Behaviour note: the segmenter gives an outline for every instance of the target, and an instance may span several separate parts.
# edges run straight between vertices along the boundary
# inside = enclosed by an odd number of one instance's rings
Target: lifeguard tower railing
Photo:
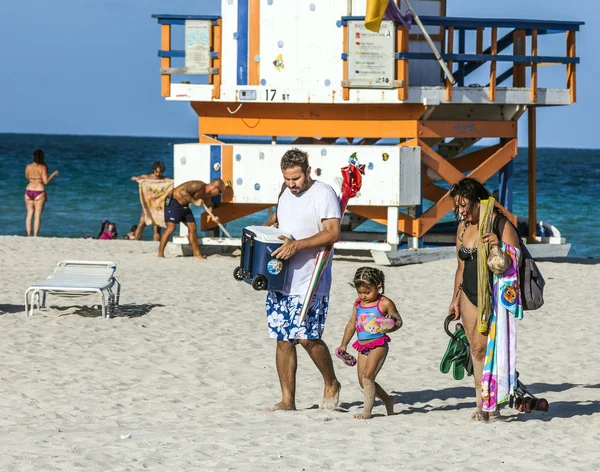
[[[485,19],[420,16],[423,26],[441,26],[442,33],[433,37],[441,39],[445,47],[442,57],[451,68],[456,63],[453,73],[456,80],[455,85],[445,80],[446,100],[451,101],[453,87],[464,87],[468,76],[486,64],[489,68],[489,83],[485,86],[489,91],[489,101],[494,101],[497,87],[512,77],[512,88],[528,88],[532,103],[537,103],[538,79],[538,66],[566,65],[566,76],[565,89],[569,91],[569,103],[576,102],[576,66],[580,61],[576,54],[576,33],[585,22],[506,19]],[[161,49],[157,52],[161,58],[162,96],[172,98],[171,89],[171,75],[188,74],[185,67],[171,68],[171,59],[185,59],[185,50],[171,50],[172,26],[184,26],[187,20],[209,20],[212,24],[210,37],[211,61],[209,82],[213,87],[213,99],[219,99],[222,52],[222,20],[220,16],[195,15],[166,15],[153,15],[161,26]],[[395,55],[397,72],[397,78],[401,83],[399,90],[399,100],[407,100],[410,85],[408,75],[410,61],[422,60],[435,61],[434,53],[409,52],[409,32],[400,26],[397,30],[397,51]],[[538,37],[551,34],[565,34],[566,54],[557,56],[539,55]],[[353,20],[364,21],[364,17],[352,17],[344,16],[337,25],[347,27],[347,22]],[[497,63],[505,63],[511,66],[498,76]],[[340,52],[345,62],[347,57],[347,44],[344,44],[344,50]],[[513,54],[499,54],[511,46]],[[498,30],[509,29],[499,40]],[[529,82],[527,87],[526,67],[530,67]],[[484,41],[489,35],[489,45],[484,49]],[[475,38],[466,35],[475,32]],[[527,37],[531,45],[527,49]],[[454,52],[454,43],[458,46]],[[269,100],[265,93],[265,102]]]
[[[365,21],[364,17],[340,16],[331,27],[339,41],[324,40],[324,47],[338,48],[336,60],[328,59],[340,73],[317,87],[290,94],[284,82],[276,86],[262,78],[261,67],[278,67],[277,58],[272,64],[261,57],[260,19],[243,17],[238,10],[237,24],[226,29],[222,16],[190,15],[153,15],[161,26],[161,93],[168,100],[189,101],[199,117],[199,143],[220,144],[228,136],[270,137],[275,144],[278,137],[296,137],[295,143],[331,145],[345,137],[350,145],[378,145],[382,139],[397,139],[398,146],[420,147],[423,170],[418,177],[421,181],[421,197],[434,203],[424,213],[418,205],[398,214],[397,231],[420,239],[453,208],[447,187],[467,175],[484,182],[499,172],[501,207],[512,220],[512,161],[517,154],[517,121],[527,110],[529,114],[529,236],[533,241],[535,228],[535,115],[537,107],[567,105],[576,101],[576,33],[584,22],[502,19],[456,18],[440,16],[420,16],[421,20],[440,49],[456,80],[455,85],[443,77],[432,53],[424,48],[418,31],[394,24],[393,80],[379,88],[354,88],[349,80],[349,56],[354,38],[349,37],[349,24]],[[192,21],[204,21],[210,50],[203,78],[194,83],[198,73],[186,67],[186,50],[172,50],[172,27],[185,25]],[[390,208],[350,204],[349,212],[388,225],[388,241],[390,236]],[[223,211],[218,215],[223,223],[275,205],[276,197],[272,201],[249,205],[247,211]],[[544,66],[565,66],[565,82],[559,86],[545,87]],[[565,53],[551,55],[544,48],[543,37],[552,34],[565,34]],[[468,149],[483,138],[498,138],[498,144],[466,153]],[[434,74],[414,76],[413,72],[425,63]],[[216,226],[207,217],[200,222],[204,231]],[[173,76],[183,76],[181,83],[176,83]],[[171,60],[185,63],[174,68]],[[231,33],[237,45],[231,47]],[[223,77],[225,70],[229,75],[226,82]]]

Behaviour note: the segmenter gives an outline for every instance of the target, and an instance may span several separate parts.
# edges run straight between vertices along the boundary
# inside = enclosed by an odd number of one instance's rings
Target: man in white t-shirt
[[[297,361],[295,345],[301,343],[323,376],[325,387],[322,408],[337,408],[340,386],[336,378],[329,349],[322,339],[327,314],[331,281],[331,259],[324,271],[304,321],[301,325],[297,324],[319,250],[338,241],[340,236],[340,209],[338,197],[329,185],[311,179],[307,153],[294,148],[284,154],[281,161],[281,167],[286,187],[280,196],[277,211],[277,221],[279,228],[292,235],[293,239],[282,237],[284,244],[273,252],[273,256],[282,259],[289,259],[286,284],[282,292],[269,291],[266,302],[269,336],[277,340],[276,364],[282,392],[282,400],[270,410],[295,410],[295,389]]]

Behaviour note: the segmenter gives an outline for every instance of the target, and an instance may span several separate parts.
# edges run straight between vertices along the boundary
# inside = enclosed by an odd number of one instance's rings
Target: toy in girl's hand
[[[388,315],[388,316],[379,319],[379,331],[380,333],[384,333],[388,332],[393,329],[396,325],[396,319],[393,318]]]

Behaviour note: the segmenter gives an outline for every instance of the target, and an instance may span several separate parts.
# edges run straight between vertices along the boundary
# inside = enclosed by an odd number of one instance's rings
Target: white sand
[[[457,381],[439,372],[439,362],[449,340],[442,328],[451,292],[455,262],[448,261],[398,268],[385,268],[387,293],[399,307],[406,326],[392,336],[390,355],[377,381],[396,396],[396,415],[385,418],[383,405],[376,403],[374,419],[362,422],[351,418],[362,407],[362,393],[355,378],[357,372],[333,358],[343,388],[340,400],[349,413],[317,410],[322,394],[322,380],[306,354],[299,351],[297,412],[264,413],[262,409],[279,401],[279,387],[274,364],[275,343],[267,338],[263,294],[231,278],[238,259],[217,254],[202,262],[189,258],[156,259],[156,243],[7,237],[0,237],[1,290],[0,295],[0,333],[3,349],[0,376],[0,470],[22,471],[61,470],[110,471],[133,470],[443,470],[596,470],[600,461],[600,374],[599,265],[540,263],[547,282],[546,305],[519,322],[519,370],[523,381],[551,403],[549,413],[519,414],[507,407],[503,412],[510,420],[486,425],[469,420],[474,404],[472,378]],[[23,292],[32,282],[49,276],[57,261],[64,259],[112,260],[118,264],[117,274],[123,284],[120,317],[104,321],[96,308],[99,298],[71,299],[48,298],[49,309],[28,319],[24,312]],[[356,295],[347,283],[361,262],[336,259],[334,266],[334,286],[325,338],[332,352],[337,347]]]

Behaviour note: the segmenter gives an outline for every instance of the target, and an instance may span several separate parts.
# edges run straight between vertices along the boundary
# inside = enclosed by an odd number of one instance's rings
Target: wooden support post
[[[529,242],[535,241],[536,231],[536,152],[536,107],[529,107],[528,110],[528,233],[527,237]]]
[[[537,63],[531,63],[531,100],[535,104],[537,101],[537,88],[538,84],[537,75],[537,70],[538,66]],[[538,35],[537,30],[531,30],[531,56],[536,57],[538,48],[537,43]]]
[[[410,249],[418,249],[420,245],[420,241],[419,237],[415,236],[409,236],[408,239],[407,244],[407,248]],[[415,218],[416,216],[416,208],[415,206],[411,206],[407,208],[407,215],[410,217]]]
[[[576,64],[567,64],[567,87],[570,92],[570,99],[571,103],[576,102]],[[567,31],[567,57],[576,57],[576,31]]]
[[[343,30],[343,51],[346,55],[346,59],[343,63],[343,84],[347,86],[348,77],[348,57],[347,59],[348,51],[348,29],[347,25],[344,25]],[[345,102],[349,100],[350,91],[349,87],[343,86],[343,92],[342,97]]]
[[[493,58],[490,62],[490,77],[489,94],[489,98],[490,102],[494,102],[496,98],[496,62]],[[492,28],[491,35],[491,42],[490,51],[493,56],[497,55],[497,28]]]
[[[396,79],[402,82],[402,84],[398,89],[398,100],[408,100],[408,59],[403,59],[396,62]],[[401,53],[409,52],[409,32],[403,25],[397,26],[397,50]]]
[[[161,50],[166,51],[171,51],[171,25],[167,24],[161,24]],[[166,97],[170,97],[171,75],[169,74],[161,74],[161,96]],[[161,69],[167,69],[171,67],[171,58],[167,57],[161,57]]]
[[[526,56],[526,35],[524,30],[515,30],[513,33],[513,55],[518,56]],[[513,87],[526,87],[525,72],[525,63],[514,63],[513,68]]]
[[[396,250],[399,243],[398,229],[398,225],[399,207],[387,207],[387,243],[392,246],[392,250]]]
[[[454,27],[447,27],[447,34],[448,35],[447,42],[447,53],[452,55],[453,51]],[[446,77],[445,81],[446,91],[446,101],[452,101],[452,84],[450,80]],[[447,61],[447,65],[450,70],[452,70],[452,61]]]
[[[219,99],[221,95],[220,93],[222,72],[222,19],[217,20],[217,24],[212,27],[212,38],[214,51],[218,54],[217,58],[213,59],[213,68],[218,69],[218,73],[214,75],[210,75],[213,84],[212,99]]]
[[[477,28],[476,33],[476,54],[480,55],[483,54],[483,34],[484,28]]]

